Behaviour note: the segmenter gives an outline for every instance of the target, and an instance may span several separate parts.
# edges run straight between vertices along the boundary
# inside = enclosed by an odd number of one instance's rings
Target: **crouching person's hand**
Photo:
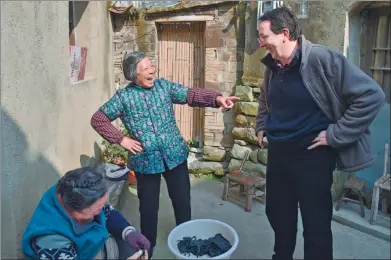
[[[139,259],[144,260],[148,260],[148,251],[140,250],[128,258],[126,259],[128,260]]]
[[[150,250],[150,245],[151,247],[149,240],[143,235],[140,232],[136,231],[131,231],[126,235],[125,240],[130,246],[136,250],[144,249],[148,251]]]

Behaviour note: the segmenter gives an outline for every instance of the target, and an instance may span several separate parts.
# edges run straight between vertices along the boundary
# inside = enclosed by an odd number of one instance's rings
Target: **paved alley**
[[[264,206],[258,202],[254,202],[252,213],[247,213],[240,207],[231,202],[226,202],[221,200],[223,185],[221,182],[213,180],[196,179],[192,178],[192,213],[193,219],[200,218],[210,218],[222,221],[230,225],[237,231],[240,241],[237,249],[232,256],[232,258],[249,259],[271,259],[273,252],[273,232],[269,224],[264,211]],[[333,222],[332,225],[334,237],[334,259],[390,259],[390,243],[386,241],[379,239],[343,225]],[[168,195],[164,179],[162,179],[161,197],[160,204],[158,234],[158,240],[154,255],[154,259],[173,259],[174,256],[171,254],[167,246],[167,238],[169,233],[175,224],[175,221],[171,204]],[[134,187],[130,187],[129,192],[125,192],[120,203],[120,209],[137,228],[139,225],[139,218],[137,193]],[[299,222],[297,244],[294,256],[297,259],[303,259],[303,248],[302,227]]]

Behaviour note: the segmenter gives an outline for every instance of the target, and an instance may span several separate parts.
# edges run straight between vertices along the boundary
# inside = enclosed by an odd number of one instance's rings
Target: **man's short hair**
[[[289,8],[285,7],[280,7],[269,11],[263,14],[259,19],[259,21],[271,21],[271,29],[273,33],[277,34],[281,33],[283,29],[289,30],[290,40],[297,40],[302,33],[298,20],[296,16]]]

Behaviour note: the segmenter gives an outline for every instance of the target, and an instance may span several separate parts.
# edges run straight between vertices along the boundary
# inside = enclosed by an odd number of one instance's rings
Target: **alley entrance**
[[[179,23],[165,23],[157,24],[158,32],[158,76],[193,88],[204,88],[205,60],[205,23],[201,22],[194,22],[188,23],[183,22]],[[177,125],[186,141],[196,141],[203,144],[204,120],[204,109],[200,108],[193,108],[186,105],[174,105],[175,116]]]

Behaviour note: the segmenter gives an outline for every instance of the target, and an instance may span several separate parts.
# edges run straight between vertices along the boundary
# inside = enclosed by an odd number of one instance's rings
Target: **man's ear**
[[[290,38],[290,33],[288,29],[284,28],[284,30],[283,28],[281,32],[286,38],[286,40],[289,40]]]

